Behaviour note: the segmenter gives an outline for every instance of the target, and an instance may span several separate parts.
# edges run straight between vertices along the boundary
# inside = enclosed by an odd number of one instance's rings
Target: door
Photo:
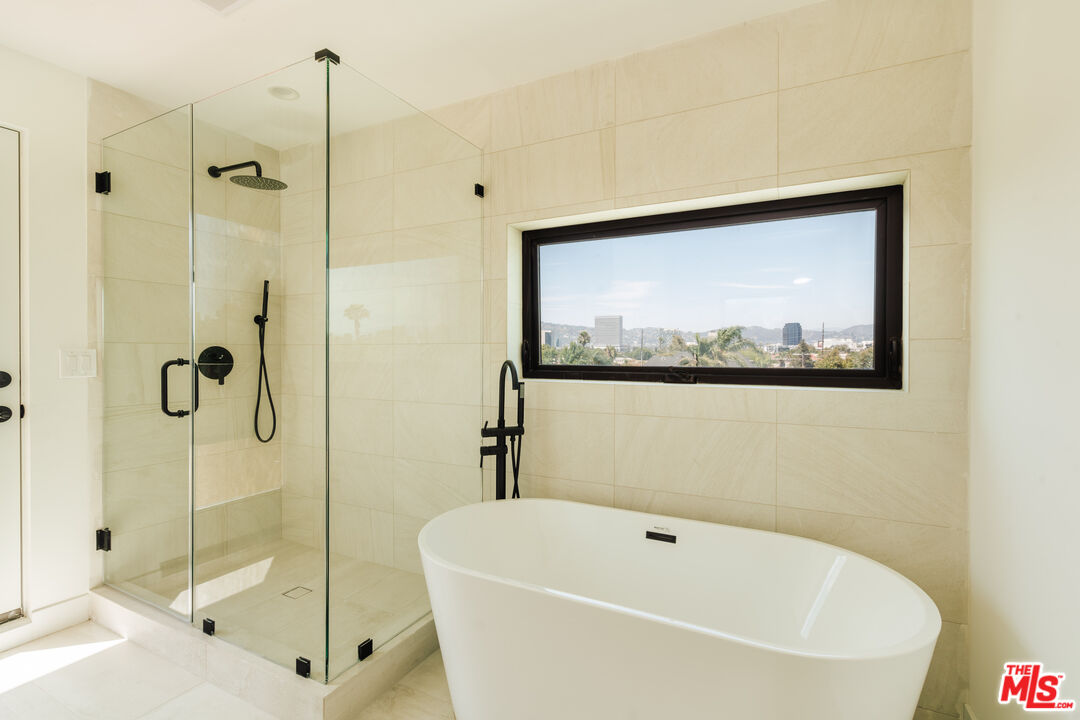
[[[111,192],[102,199],[104,277],[102,286],[104,407],[103,430],[103,522],[111,531],[111,548],[105,555],[105,580],[112,586],[188,619],[190,615],[190,499],[189,466],[191,421],[190,234],[190,109],[184,106],[103,140],[103,166],[111,175]]]
[[[0,623],[21,614],[21,452],[20,427],[20,298],[19,143],[20,137],[17,132],[0,127]]]

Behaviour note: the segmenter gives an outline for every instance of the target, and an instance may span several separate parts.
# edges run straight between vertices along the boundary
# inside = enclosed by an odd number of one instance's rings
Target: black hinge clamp
[[[362,661],[373,654],[373,640],[369,638],[358,644],[358,660]]]
[[[210,618],[204,618],[202,624],[202,629],[204,633],[209,636],[214,636],[216,631],[216,625],[214,620]]]
[[[106,552],[111,551],[111,531],[108,527],[96,530],[96,550]]]
[[[308,659],[301,656],[296,659],[295,665],[296,673],[302,677],[309,678],[311,675],[311,661]]]
[[[315,61],[327,60],[335,65],[340,64],[340,56],[328,49],[324,48],[316,52],[314,56]]]
[[[479,183],[474,183],[474,194],[478,197],[483,198],[485,195],[485,186]]]
[[[108,195],[111,191],[111,172],[107,171],[100,172],[95,172],[95,193]]]

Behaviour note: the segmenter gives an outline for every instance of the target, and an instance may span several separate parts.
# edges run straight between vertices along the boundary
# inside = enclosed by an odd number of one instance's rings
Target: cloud
[[[793,285],[803,285],[812,282],[812,278],[806,277],[800,277],[793,280]]]

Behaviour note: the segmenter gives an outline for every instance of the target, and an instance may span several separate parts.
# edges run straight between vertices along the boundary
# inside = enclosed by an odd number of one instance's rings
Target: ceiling
[[[417,106],[428,109],[796,7],[816,0],[391,0],[29,0],[0,0],[0,43],[170,107],[200,99],[309,56],[324,46],[338,53],[344,61]]]

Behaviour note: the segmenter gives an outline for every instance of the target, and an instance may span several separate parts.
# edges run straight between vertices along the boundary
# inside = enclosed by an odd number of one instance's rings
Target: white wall
[[[1080,355],[1080,333],[1075,332],[1077,270],[1080,266],[1080,238],[1075,211],[1080,180],[1080,98],[1076,78],[1080,52],[1074,33],[1080,25],[1080,5],[1072,0],[975,0],[974,211],[970,525],[971,539],[971,704],[980,720],[1023,717],[1018,706],[998,706],[995,694],[1005,660],[1042,660],[1051,671],[1067,673],[1064,697],[1080,700],[1080,521],[1080,456],[1078,449],[1080,382],[1074,367]]]
[[[31,623],[0,630],[0,648],[86,617],[91,542],[87,428],[87,381],[58,378],[58,349],[87,346],[86,250],[86,79],[0,46],[0,123],[19,129],[23,133],[24,186],[23,389],[27,415],[24,424],[24,607],[31,615]]]

